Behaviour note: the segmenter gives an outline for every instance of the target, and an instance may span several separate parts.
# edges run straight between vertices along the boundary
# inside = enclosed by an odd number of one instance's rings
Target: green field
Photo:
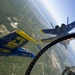
[[[16,29],[11,26],[10,23],[18,21],[16,22],[18,23],[17,27],[22,30],[33,38],[37,41],[38,41],[44,36],[42,35],[44,34],[40,33],[40,29],[43,28],[45,27],[40,23],[40,22],[37,17],[37,15],[34,15],[34,13],[32,9],[31,7],[30,9],[30,7],[26,1],[22,0],[23,1],[19,0],[2,0],[2,1],[0,0],[0,23],[1,27],[0,27],[2,31],[4,31],[1,36],[4,35],[8,34],[8,33],[13,31],[16,30]],[[4,57],[1,56],[0,59],[1,57],[0,64],[0,75],[24,75],[25,71],[26,71],[27,67],[31,61],[32,60],[31,58],[23,57],[16,56]],[[38,50],[39,51],[36,44],[31,42],[30,42],[24,46],[25,48],[34,53],[37,54]],[[40,75],[41,75],[41,71],[39,66],[41,65],[38,65],[39,68],[38,73],[40,70]],[[6,30],[5,30],[2,28],[4,24]],[[12,20],[7,19],[9,18]],[[39,43],[40,45],[42,44],[40,43]],[[41,63],[41,58],[40,61]],[[15,18],[17,19],[14,19]]]

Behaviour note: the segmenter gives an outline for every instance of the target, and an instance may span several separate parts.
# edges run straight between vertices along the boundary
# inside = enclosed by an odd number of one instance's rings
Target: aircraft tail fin
[[[59,43],[65,47],[65,49],[67,49],[67,44],[64,42]]]
[[[69,23],[69,17],[67,17],[67,26]]]

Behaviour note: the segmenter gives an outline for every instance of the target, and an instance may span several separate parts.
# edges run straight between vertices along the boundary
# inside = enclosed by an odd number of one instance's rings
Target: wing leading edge
[[[56,30],[54,29],[42,29],[41,31],[42,33],[51,34],[57,35]]]
[[[44,43],[51,42],[57,39],[59,37],[55,36],[57,37],[53,37],[45,39],[41,39],[40,41]]]

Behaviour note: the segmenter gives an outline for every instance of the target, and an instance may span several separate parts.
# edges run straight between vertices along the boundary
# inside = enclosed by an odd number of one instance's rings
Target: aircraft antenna
[[[50,22],[50,25],[54,28],[53,24]]]

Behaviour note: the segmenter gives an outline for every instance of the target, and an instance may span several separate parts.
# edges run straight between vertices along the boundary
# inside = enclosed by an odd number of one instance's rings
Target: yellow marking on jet
[[[11,50],[0,48],[0,52],[9,53],[11,52]]]
[[[44,43],[51,42],[54,40],[50,40],[46,39],[47,40],[40,40],[40,42]]]
[[[19,44],[15,43],[14,40],[10,41],[9,43],[5,44],[5,46],[12,49],[16,48]]]
[[[38,41],[44,44],[45,43],[41,40]]]
[[[0,48],[0,52],[2,52],[2,48]]]
[[[10,53],[12,51],[5,49],[3,49],[3,52],[6,53]]]
[[[15,39],[19,40],[19,44],[21,44],[27,40],[21,37],[18,37]]]
[[[44,34],[44,33],[41,29],[40,32]]]
[[[23,37],[24,38],[33,42],[37,44],[39,43],[36,41],[24,32],[21,30],[16,30],[16,33]]]

